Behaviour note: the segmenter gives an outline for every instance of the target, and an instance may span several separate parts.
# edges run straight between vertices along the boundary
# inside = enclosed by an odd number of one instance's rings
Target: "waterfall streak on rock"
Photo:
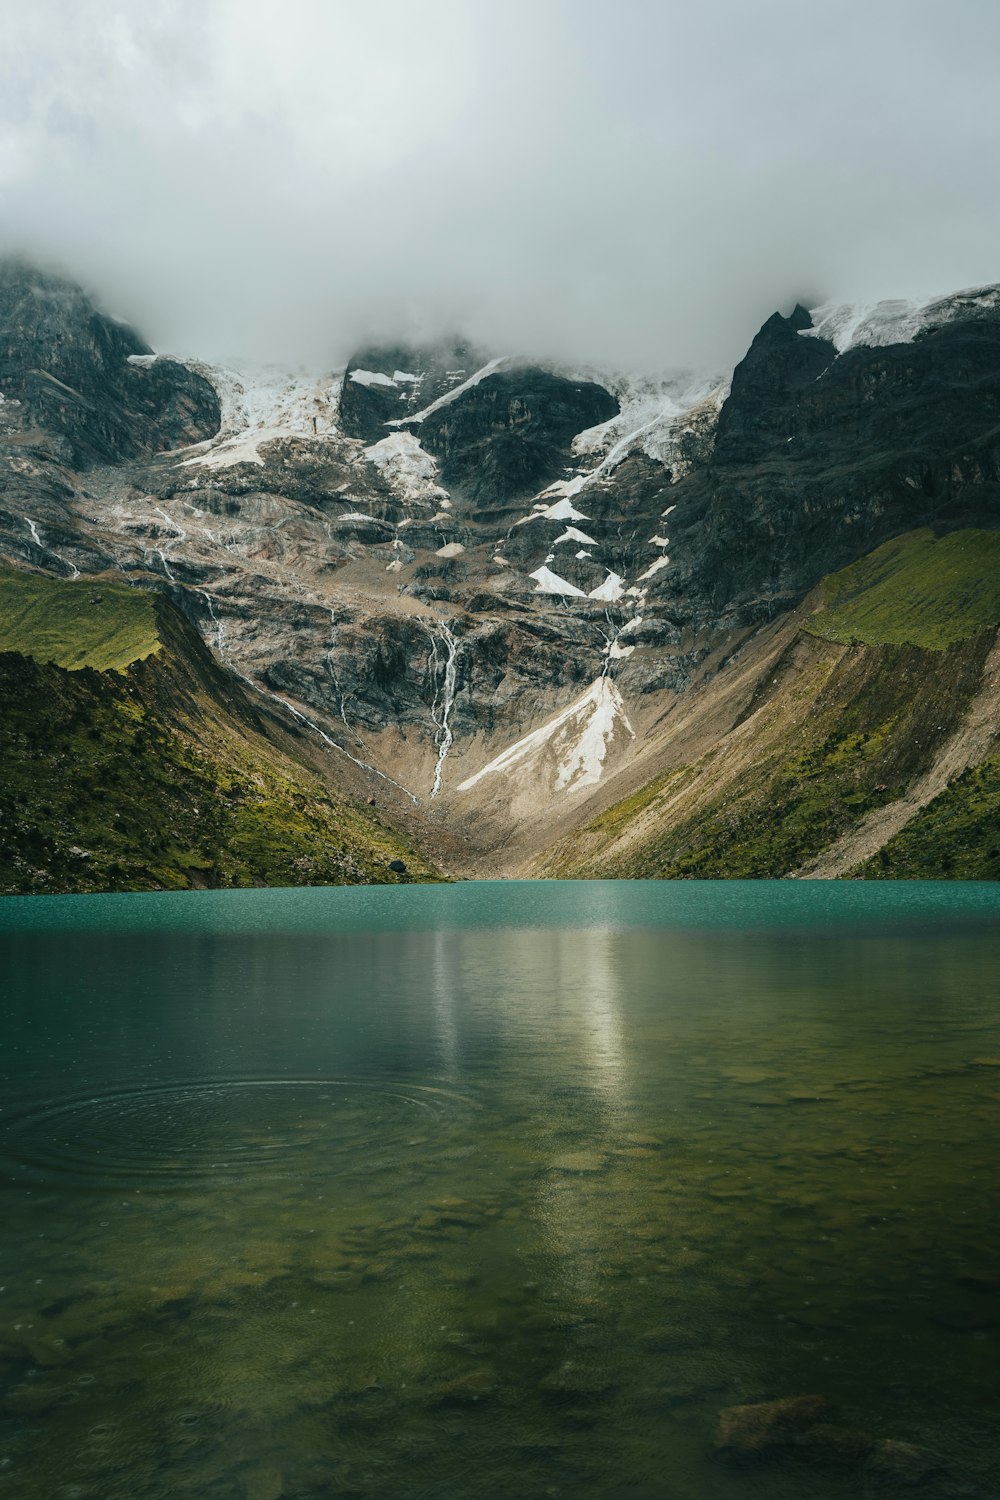
[[[431,794],[432,799],[437,797],[441,788],[444,762],[455,738],[449,722],[456,692],[458,644],[448,625],[441,621],[439,635],[431,634],[431,649],[428,664],[434,686],[434,696],[430,713],[436,729],[434,741],[438,751]],[[443,645],[445,653],[443,661],[438,652],[439,644]],[[443,666],[443,680],[439,683],[439,671]]]
[[[152,507],[160,514],[167,523],[177,534],[178,542],[182,543],[187,540],[188,534],[160,505]]]
[[[332,679],[337,697],[340,716],[343,723],[360,741],[360,737],[349,723],[346,712],[346,701],[334,662],[334,651],[336,647],[337,618],[335,610],[331,609],[330,613],[331,623],[331,633],[330,644],[326,657],[327,666]]]
[[[224,660],[224,628],[222,620],[217,616],[211,595],[203,589],[199,589],[198,592],[206,601],[211,619],[216,627],[216,650]]]

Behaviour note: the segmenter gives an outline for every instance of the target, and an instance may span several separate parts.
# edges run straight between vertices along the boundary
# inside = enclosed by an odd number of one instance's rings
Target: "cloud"
[[[496,7],[451,0],[386,0],[364,8],[338,0],[174,0],[38,0],[6,17],[0,72],[0,246],[47,258],[94,285],[110,309],[135,321],[157,347],[334,362],[365,336],[420,335],[461,327],[491,347],[640,366],[725,366],[739,357],[762,318],[801,295],[858,298],[923,295],[1000,277],[999,111],[993,77],[1000,39],[1000,11],[991,0],[869,0],[820,5],[808,0],[703,0],[696,6],[671,0],[508,0]]]

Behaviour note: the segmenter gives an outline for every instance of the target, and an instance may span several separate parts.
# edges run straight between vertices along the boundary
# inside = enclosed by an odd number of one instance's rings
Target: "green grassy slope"
[[[789,875],[871,811],[900,798],[933,762],[937,749],[953,734],[982,684],[983,667],[1000,625],[1000,532],[965,530],[937,538],[925,528],[895,539],[824,581],[824,603],[777,668],[767,671],[745,718],[694,764],[677,763],[562,842],[547,859],[541,873],[581,877],[761,878]],[[989,760],[959,778],[855,874],[866,878],[919,877],[995,878],[1000,875],[1000,760]]]
[[[993,636],[988,632],[943,651],[897,646],[835,652],[825,661],[819,642],[744,724],[693,765],[678,767],[597,818],[556,848],[546,872],[571,877],[640,878],[776,878],[787,874],[820,851],[872,809],[895,800],[927,767],[975,692]]]
[[[1000,880],[1000,758],[994,756],[962,774],[868,861],[850,873],[852,878],[879,879],[953,879]]]
[[[43,621],[33,640],[27,632],[45,588],[95,590],[91,581],[69,585],[27,574],[5,574],[2,592],[30,653],[0,653],[0,893],[167,889],[206,886],[342,884],[438,879],[437,872],[371,809],[334,793],[297,755],[292,741],[213,660],[197,636],[163,596],[124,589],[113,591],[119,629],[90,634],[85,650],[115,667],[99,671],[79,663],[71,670],[43,659],[53,635]],[[394,858],[406,862],[406,875],[387,869]],[[128,664],[123,660],[130,649],[143,653]],[[66,654],[73,655],[71,634],[65,635]],[[25,603],[16,600],[23,579]]]
[[[85,578],[69,581],[4,569],[0,571],[0,652],[15,652],[74,671],[88,666],[98,671],[123,671],[133,662],[148,657],[160,648],[152,593],[100,578]]]
[[[845,643],[910,644],[938,651],[1000,622],[1000,533],[965,529],[936,539],[928,527],[889,541],[864,558],[824,580],[824,605],[805,628],[827,640]]]

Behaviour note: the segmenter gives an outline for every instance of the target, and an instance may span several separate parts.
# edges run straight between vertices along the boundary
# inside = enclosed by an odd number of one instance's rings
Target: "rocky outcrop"
[[[212,436],[219,428],[220,407],[217,395],[210,383],[175,361],[158,361],[153,369],[132,363],[133,357],[148,357],[152,352],[130,327],[98,311],[83,291],[72,283],[13,261],[0,262],[0,392],[4,399],[0,412],[8,429],[39,430],[55,441],[57,456],[77,467],[144,456]]]
[[[487,356],[463,340],[454,338],[427,346],[393,345],[368,346],[355,351],[348,360],[339,405],[340,428],[345,434],[371,445],[387,435],[387,424],[412,417],[455,389],[487,363]]]
[[[832,342],[809,335],[810,315],[799,306],[788,318],[777,314],[765,324],[733,376],[731,392],[720,413],[714,449],[707,464],[679,480],[673,491],[671,569],[652,589],[658,601],[676,617],[725,626],[768,619],[803,596],[818,577],[849,562],[888,537],[927,523],[946,529],[960,525],[1000,525],[1000,313],[987,301],[977,313],[926,328],[912,342],[849,348],[841,354]]]
[[[559,478],[571,462],[571,442],[579,432],[616,416],[619,403],[597,383],[571,380],[538,368],[526,366],[493,372],[455,400],[438,408],[419,424],[419,437],[424,447],[441,460],[441,482],[479,507],[515,501],[535,495],[545,484]]]

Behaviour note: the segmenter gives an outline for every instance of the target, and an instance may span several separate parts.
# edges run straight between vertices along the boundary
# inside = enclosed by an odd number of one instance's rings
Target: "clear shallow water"
[[[1000,887],[961,884],[755,883],[537,884],[7,900],[0,904],[0,982],[4,991],[0,1113],[0,1497],[117,1497],[544,1497],[717,1500],[890,1495],[877,1473],[786,1456],[740,1468],[711,1449],[719,1408],[754,1399],[822,1393],[841,1424],[932,1450],[951,1467],[922,1486],[927,1497],[997,1494],[996,1353],[1000,1248],[995,1162],[1000,1076]]]

